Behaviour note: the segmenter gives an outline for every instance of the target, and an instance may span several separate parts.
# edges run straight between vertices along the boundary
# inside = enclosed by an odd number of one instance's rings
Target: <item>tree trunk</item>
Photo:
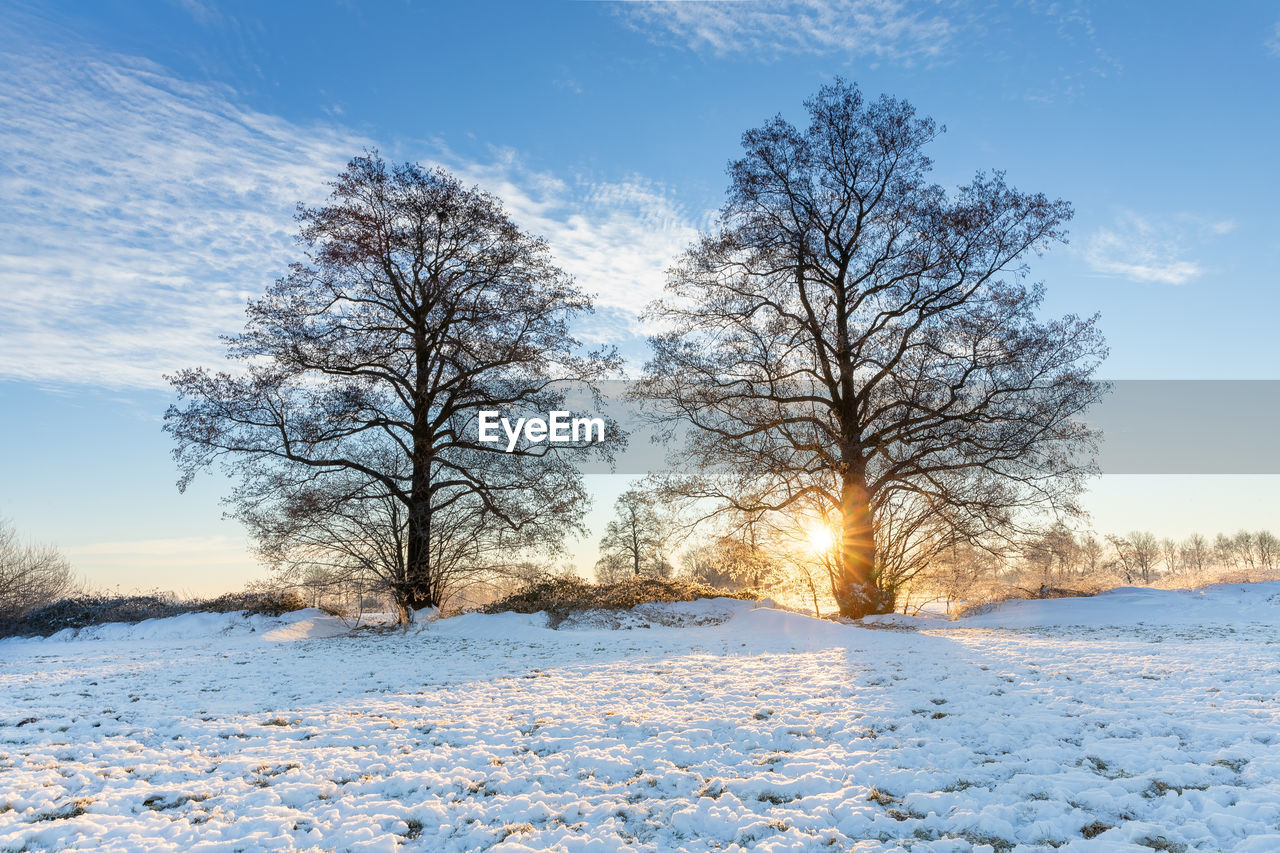
[[[885,594],[878,586],[876,572],[876,547],[869,496],[864,472],[855,466],[843,475],[840,556],[838,574],[832,590],[840,613],[844,617],[855,618],[878,613],[893,612],[893,596]]]
[[[430,553],[430,513],[429,498],[418,499],[415,494],[409,514],[406,568],[406,605],[415,610],[440,606],[432,576]]]
[[[428,386],[430,367],[425,339],[425,321],[420,320],[415,331],[416,367],[416,391],[413,416],[412,478],[408,522],[408,534],[406,567],[407,605],[414,610],[440,605],[437,585],[432,575],[430,548],[431,522],[431,466],[434,447],[430,419],[430,398]]]

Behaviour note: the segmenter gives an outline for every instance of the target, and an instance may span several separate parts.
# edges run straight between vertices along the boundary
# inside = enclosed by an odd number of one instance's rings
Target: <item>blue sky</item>
[[[238,329],[244,301],[276,277],[291,257],[292,206],[323,197],[325,181],[365,146],[376,145],[390,158],[436,162],[500,194],[523,225],[547,237],[564,266],[598,297],[598,318],[583,335],[616,343],[633,359],[643,358],[643,331],[633,315],[661,287],[664,266],[715,213],[740,134],[778,111],[799,119],[803,100],[836,74],[909,100],[949,128],[933,151],[938,180],[954,186],[980,168],[1005,168],[1012,183],[1074,202],[1071,243],[1036,261],[1032,272],[1049,284],[1048,312],[1100,312],[1113,353],[1103,372],[1111,378],[1280,378],[1280,219],[1273,196],[1280,182],[1280,8],[1273,3],[1008,3],[809,2],[789,3],[254,3],[177,0],[173,2],[0,3],[0,512],[31,536],[61,544],[92,583],[208,592],[237,587],[256,572],[234,523],[219,520],[220,481],[209,477],[179,497],[159,418],[170,399],[160,375],[184,365],[217,363],[219,334]],[[1164,535],[1280,525],[1277,477],[1106,477],[1089,497],[1098,529],[1145,527]],[[601,527],[620,480],[599,477],[592,523]],[[576,547],[584,568],[594,559],[594,537]]]

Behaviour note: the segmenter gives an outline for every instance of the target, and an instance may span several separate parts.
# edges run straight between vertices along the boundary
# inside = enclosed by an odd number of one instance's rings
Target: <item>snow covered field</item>
[[[544,616],[465,616],[398,633],[333,636],[342,625],[311,610],[281,618],[202,614],[36,640],[0,640],[0,850],[720,850],[1280,850],[1280,584],[1191,592],[1123,590],[1093,599],[1022,602],[958,623],[888,617],[876,629],[851,627],[730,600],[650,607],[609,629],[590,619],[546,629]]]

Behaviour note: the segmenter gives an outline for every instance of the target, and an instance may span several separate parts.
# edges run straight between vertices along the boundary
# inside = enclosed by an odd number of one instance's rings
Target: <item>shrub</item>
[[[727,592],[690,581],[652,577],[634,577],[616,583],[596,584],[574,577],[562,576],[535,581],[516,593],[481,608],[484,613],[514,612],[531,613],[543,611],[556,615],[585,610],[628,609],[640,604],[655,602],[683,602],[706,598],[725,597],[754,600],[756,596],[743,592]]]
[[[163,593],[128,595],[87,594],[64,598],[15,618],[0,622],[0,636],[47,636],[68,628],[77,629],[114,622],[135,623],[150,619],[170,617],[192,612],[212,612],[223,613],[245,611],[251,614],[276,616],[308,606],[303,600],[292,592],[243,592],[226,594],[210,599],[182,599]]]
[[[211,599],[192,601],[190,610],[223,613],[243,610],[254,615],[279,616],[285,613],[307,608],[309,604],[296,593],[291,591],[253,591],[249,592],[227,593]]]

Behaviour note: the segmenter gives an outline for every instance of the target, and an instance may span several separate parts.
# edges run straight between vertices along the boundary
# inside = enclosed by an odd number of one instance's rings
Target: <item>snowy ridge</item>
[[[1233,625],[1245,622],[1280,623],[1280,582],[1249,584],[1221,584],[1194,590],[1166,590],[1132,587],[1114,589],[1092,597],[1004,601],[984,613],[949,622],[937,616],[907,616],[900,614],[868,617],[861,622],[866,626],[932,630],[949,627],[994,628],[1185,626]],[[788,634],[827,631],[824,624],[808,625],[814,619],[765,603],[720,597],[689,602],[644,604],[627,611],[597,610],[574,613],[559,621],[542,612],[533,614],[471,614],[438,621],[436,612],[425,610],[418,614],[409,632],[432,631],[446,636],[491,635],[511,636],[544,630],[617,630],[708,627],[733,621],[732,630],[778,630]],[[112,623],[77,629],[66,629],[46,638],[12,638],[0,640],[0,646],[35,642],[163,640],[252,638],[275,642],[332,637],[350,633],[350,625],[317,609],[306,609],[274,617],[244,613],[192,613],[134,623]],[[370,613],[361,624],[383,624],[390,617]]]
[[[6,644],[53,643],[77,641],[169,641],[227,639],[253,637],[269,641],[279,641],[334,636],[348,632],[348,626],[339,619],[310,608],[275,617],[238,611],[222,613],[194,612],[171,617],[151,619],[136,623],[109,623],[81,628],[66,628],[46,638],[32,637],[0,639],[0,649]]]
[[[956,623],[972,627],[1009,628],[1064,626],[1099,627],[1149,625],[1216,625],[1258,621],[1275,623],[1280,620],[1280,582],[1252,584],[1220,584],[1194,590],[1165,590],[1133,587],[1117,588],[1092,597],[1006,601],[987,613],[960,620]]]

